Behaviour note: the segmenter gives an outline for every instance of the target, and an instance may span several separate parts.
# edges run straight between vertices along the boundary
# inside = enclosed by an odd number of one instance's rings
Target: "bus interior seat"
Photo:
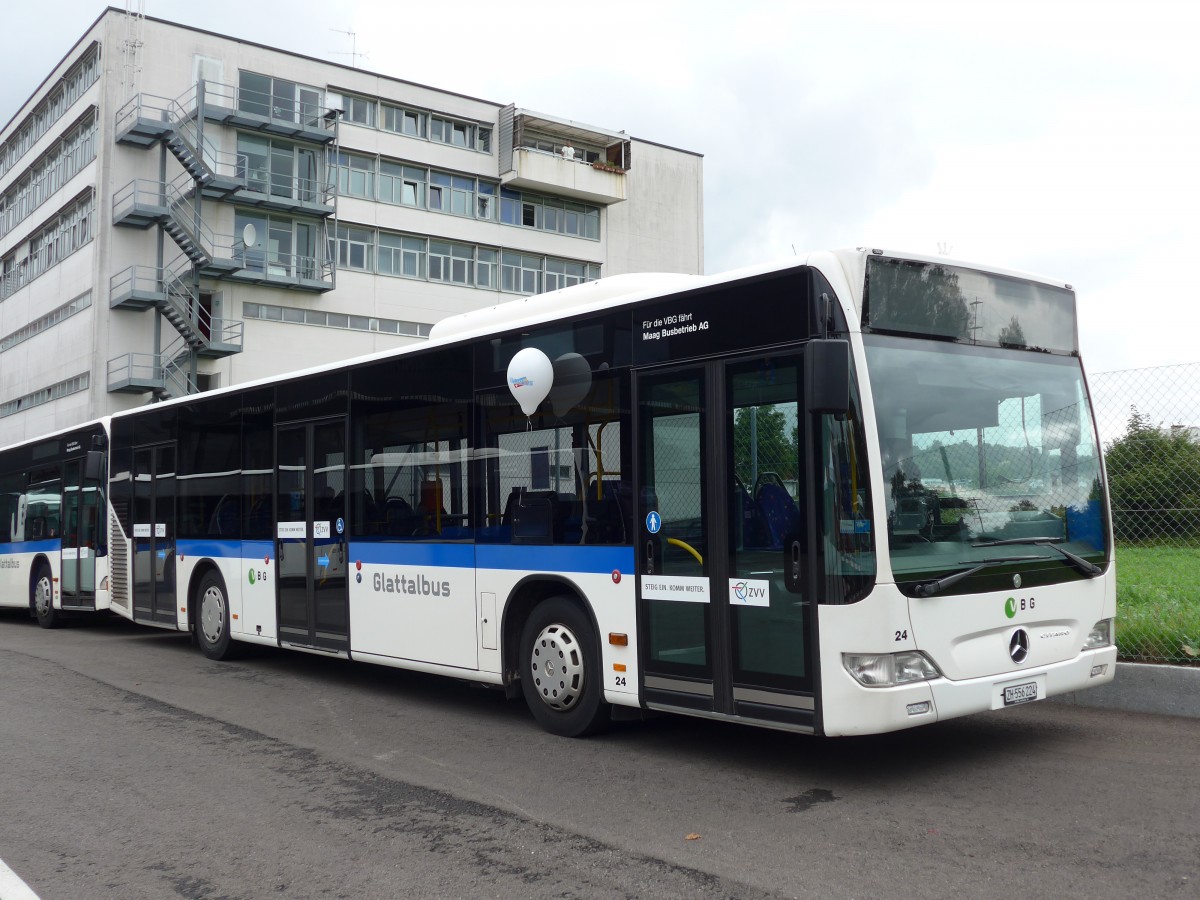
[[[395,496],[388,498],[385,505],[386,534],[393,536],[411,536],[420,521],[420,517],[403,497]]]
[[[599,492],[595,480],[588,488],[589,508],[587,542],[603,544],[624,543],[626,539],[626,512],[632,508],[632,487],[628,482],[615,479],[602,479],[599,484]]]
[[[511,543],[551,543],[553,539],[557,496],[553,491],[530,491],[523,487],[513,487],[506,504],[505,521],[511,524]]]
[[[799,512],[795,502],[783,486],[770,482],[760,485],[756,498],[769,539],[769,549],[781,549],[784,545],[786,537],[798,532],[800,523]]]

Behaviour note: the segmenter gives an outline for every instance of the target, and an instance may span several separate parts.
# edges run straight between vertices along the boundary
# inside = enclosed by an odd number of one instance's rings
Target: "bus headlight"
[[[1113,619],[1105,619],[1096,623],[1088,634],[1083,647],[1084,650],[1096,649],[1106,647],[1112,645],[1112,631]]]
[[[924,653],[917,651],[905,651],[891,654],[843,654],[843,666],[861,685],[868,687],[887,687],[929,680],[939,677],[941,673]]]

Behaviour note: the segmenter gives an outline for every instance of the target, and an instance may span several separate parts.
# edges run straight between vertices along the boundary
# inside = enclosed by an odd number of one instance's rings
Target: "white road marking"
[[[0,859],[0,900],[39,900],[38,896],[27,886],[23,880]]]

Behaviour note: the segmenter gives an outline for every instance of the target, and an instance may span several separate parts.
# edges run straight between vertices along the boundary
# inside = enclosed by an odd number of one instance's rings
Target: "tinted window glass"
[[[1074,292],[1044,284],[947,265],[873,257],[868,259],[864,306],[864,322],[870,329],[1002,346],[1070,352],[1078,349]]]
[[[353,374],[353,395],[350,515],[353,536],[394,540],[459,541],[472,539],[468,479],[471,459],[470,448],[471,348],[457,347],[395,359],[356,370]]]

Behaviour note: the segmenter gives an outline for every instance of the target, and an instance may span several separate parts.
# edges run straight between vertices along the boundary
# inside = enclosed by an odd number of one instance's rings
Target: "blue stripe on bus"
[[[355,542],[350,543],[350,559],[354,562],[387,565],[418,565],[460,568],[473,568],[475,564],[475,544],[404,542]]]
[[[354,562],[389,565],[413,565],[510,570],[611,574],[615,570],[632,575],[634,564],[633,548],[614,546],[568,546],[385,542],[351,542],[350,559]]]
[[[18,542],[6,543],[0,543],[0,555],[7,555],[21,553],[33,553],[37,552],[50,553],[58,553],[61,549],[61,538],[33,540]]]
[[[632,548],[619,546],[529,545],[480,544],[476,547],[477,555],[476,565],[480,568],[516,570],[608,574],[617,571],[632,575],[634,568],[634,552]]]
[[[633,548],[618,546],[533,545],[354,541],[349,544],[349,557],[352,562],[380,565],[419,565],[439,567],[558,572],[608,574],[614,571],[632,575],[634,568]],[[185,557],[236,558],[254,559],[274,555],[274,542],[209,539],[178,539],[175,552]]]
[[[249,558],[254,559],[274,555],[274,543],[270,541],[244,541],[233,539],[176,539],[176,552],[182,556],[192,557],[196,556],[227,559]]]

